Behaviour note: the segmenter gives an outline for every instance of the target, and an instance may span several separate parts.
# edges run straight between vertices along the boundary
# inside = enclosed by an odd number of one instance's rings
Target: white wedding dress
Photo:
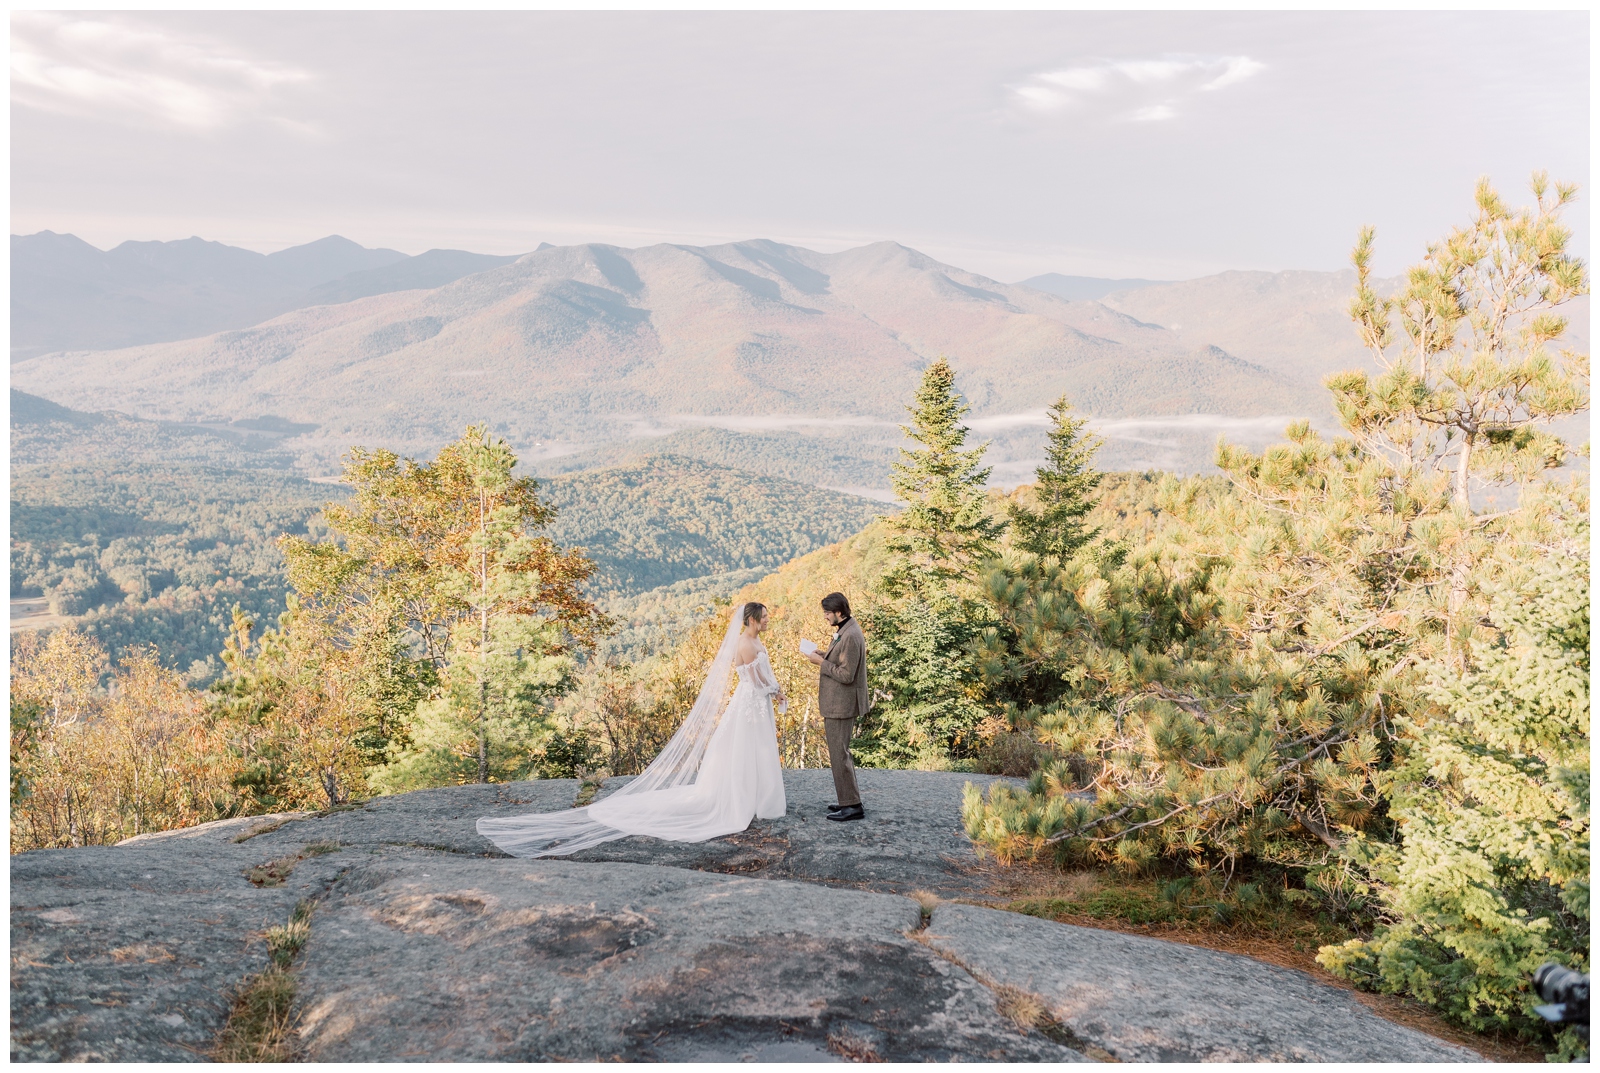
[[[780,690],[766,651],[761,645],[753,661],[737,666],[733,663],[741,622],[740,607],[736,609],[723,645],[711,666],[693,709],[668,744],[643,773],[604,799],[583,808],[505,818],[479,818],[476,829],[506,853],[519,857],[564,855],[616,838],[639,835],[684,842],[697,842],[745,830],[754,818],[772,819],[785,815],[786,801],[771,698]],[[735,674],[738,682],[730,697],[726,688]]]

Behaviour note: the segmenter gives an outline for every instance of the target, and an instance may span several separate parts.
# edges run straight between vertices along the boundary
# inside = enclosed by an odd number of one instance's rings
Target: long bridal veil
[[[727,704],[737,640],[742,624],[742,605],[735,605],[727,632],[687,718],[658,755],[641,774],[606,798],[607,803],[632,795],[694,784],[706,751]],[[562,856],[628,835],[591,817],[589,806],[551,813],[540,813],[504,818],[480,818],[476,830],[514,857]]]

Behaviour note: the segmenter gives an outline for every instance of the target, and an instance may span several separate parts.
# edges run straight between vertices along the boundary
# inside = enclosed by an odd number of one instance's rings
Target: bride
[[[772,702],[787,703],[760,637],[770,621],[766,607],[753,601],[735,609],[724,639],[688,717],[642,774],[604,799],[583,808],[502,818],[479,818],[476,830],[516,858],[565,855],[631,834],[684,842],[700,842],[746,829],[753,818],[773,819],[785,815],[786,801],[778,753]],[[739,681],[730,698],[727,685],[735,673]]]

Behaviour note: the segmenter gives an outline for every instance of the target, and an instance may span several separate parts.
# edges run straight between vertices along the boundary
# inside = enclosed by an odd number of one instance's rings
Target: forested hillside
[[[602,653],[637,658],[653,652],[695,621],[719,598],[726,599],[732,592],[781,564],[857,532],[888,507],[868,500],[677,456],[649,457],[625,466],[554,477],[543,482],[544,493],[559,512],[549,532],[560,544],[584,547],[599,568],[589,587],[620,628],[602,644]]]
[[[885,508],[866,500],[677,456],[659,456],[625,466],[550,478],[543,482],[544,496],[559,512],[548,533],[563,546],[583,546],[599,568],[590,590],[597,595],[633,595],[682,580],[763,567],[769,569],[858,531]]]
[[[205,428],[71,410],[13,390],[11,597],[43,597],[51,614],[71,618],[106,645],[114,660],[133,645],[156,643],[164,665],[214,675],[235,602],[259,622],[272,623],[283,609],[286,586],[277,539],[285,534],[318,535],[320,507],[347,495],[341,483],[314,482],[288,472],[271,430]],[[550,535],[562,545],[586,547],[599,568],[588,589],[619,621],[619,631],[605,641],[605,651],[640,655],[652,649],[711,603],[786,561],[856,532],[884,507],[871,501],[685,457],[642,457],[622,466],[542,479],[539,494],[558,510]]]
[[[116,412],[92,413],[70,409],[43,398],[12,389],[10,395],[10,442],[12,467],[46,464],[119,466],[128,463],[190,464],[226,469],[289,469],[293,456],[277,448],[281,438],[305,429],[285,423],[255,420],[215,427],[144,420]]]
[[[553,475],[627,464],[654,455],[674,455],[761,475],[827,488],[887,488],[889,467],[895,457],[900,434],[897,426],[887,425],[879,428],[850,430],[847,434],[834,435],[787,432],[734,431],[718,428],[687,429],[660,436],[620,442],[577,454],[540,460],[535,466],[542,475]]]
[[[469,421],[487,420],[521,452],[550,441],[593,443],[623,440],[642,419],[666,421],[678,415],[900,420],[900,404],[924,367],[943,353],[957,363],[963,390],[981,414],[1028,411],[1064,388],[1085,408],[1103,416],[1209,413],[1248,416],[1305,412],[1326,404],[1320,396],[1256,365],[1091,302],[1072,302],[961,270],[889,241],[828,255],[768,240],[701,248],[667,244],[631,250],[597,244],[548,248],[428,291],[407,291],[300,309],[253,327],[180,342],[77,354],[69,364],[45,355],[18,360],[11,373],[17,386],[83,409],[123,408],[147,417],[188,420],[200,415],[257,417],[264,398],[286,419],[320,426],[337,443],[384,442],[413,455],[433,451]]]
[[[286,586],[277,538],[285,533],[315,534],[320,505],[339,490],[271,470],[232,470],[141,462],[94,466],[42,465],[13,468],[11,482],[11,596],[44,596],[55,614],[80,618],[81,629],[102,641],[115,658],[134,645],[156,643],[163,663],[207,676],[214,673],[235,602],[263,621],[272,621],[282,609]]]

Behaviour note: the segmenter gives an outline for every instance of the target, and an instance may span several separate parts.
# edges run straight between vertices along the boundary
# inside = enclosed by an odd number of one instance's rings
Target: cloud
[[[199,131],[213,130],[245,121],[264,119],[306,135],[312,129],[276,113],[275,100],[281,89],[310,82],[314,76],[297,68],[244,56],[202,39],[182,37],[108,16],[21,11],[12,15],[12,103],[51,112],[136,121]]]
[[[1008,87],[1013,109],[1026,115],[1042,118],[1098,119],[1114,122],[1162,122],[1176,118],[1194,96],[1241,83],[1265,69],[1265,64],[1245,56],[1170,55],[1152,59],[1096,60],[1035,74],[1022,83]]]

